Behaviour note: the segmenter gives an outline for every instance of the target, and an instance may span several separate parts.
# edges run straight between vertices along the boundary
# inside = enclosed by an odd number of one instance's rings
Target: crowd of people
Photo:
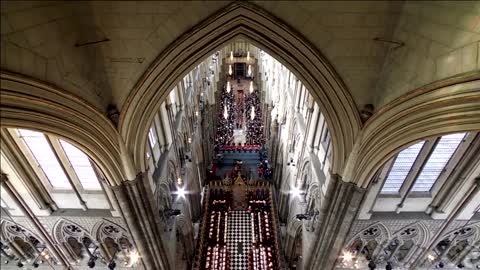
[[[247,108],[246,119],[247,128],[246,133],[246,140],[247,144],[251,144],[253,145],[257,144],[264,145],[265,141],[263,130],[262,117],[262,111],[259,94],[258,95],[258,90],[255,90],[245,98],[245,108]],[[252,114],[252,107],[254,112]]]
[[[233,121],[234,117],[234,104],[233,91],[227,92],[225,85],[221,91],[219,103],[219,109],[217,113],[217,118],[218,120],[215,137],[215,148],[217,149],[224,145],[229,145],[233,143],[233,135],[234,125]]]
[[[261,161],[258,165],[257,171],[260,179],[271,180],[272,178],[272,170],[268,163],[268,160],[266,159],[262,160]]]
[[[234,109],[235,113],[235,118],[234,120],[236,128],[239,129],[243,128],[244,120],[244,111],[245,113],[244,106],[244,91],[242,90],[237,90],[235,94],[235,105]]]

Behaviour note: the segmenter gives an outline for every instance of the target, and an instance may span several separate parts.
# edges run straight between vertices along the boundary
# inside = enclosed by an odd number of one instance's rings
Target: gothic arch
[[[426,225],[421,222],[415,222],[404,227],[394,233],[388,243],[383,250],[382,255],[385,256],[385,260],[392,261],[397,265],[408,268],[411,267],[411,263],[416,259],[414,255],[418,255],[418,251],[427,248],[431,235]]]
[[[303,187],[308,189],[311,184],[312,180],[312,173],[310,165],[310,161],[308,157],[302,161],[301,173],[300,178],[301,176],[302,186]]]
[[[375,172],[387,161],[403,148],[428,138],[456,132],[476,131],[480,130],[480,76],[478,73],[469,77],[461,78],[461,80],[445,80],[422,87],[394,100],[379,110],[368,120],[362,133],[362,139],[357,142],[343,176],[344,180],[356,182],[359,187],[367,188]]]
[[[288,222],[287,226],[287,230],[285,238],[285,256],[287,260],[291,263],[291,262],[295,257],[296,247],[297,241],[302,241],[302,231],[303,225],[302,227],[303,222],[294,217]]]
[[[346,249],[351,251],[355,253],[358,252],[364,253],[366,249],[369,253],[376,254],[380,251],[383,245],[391,238],[391,234],[387,227],[381,222],[376,222],[363,229],[350,239],[347,245],[346,244]]]
[[[41,238],[37,236],[37,235],[26,228],[20,225],[9,220],[3,219],[0,222],[0,231],[1,235],[0,236],[2,240],[9,241],[13,240],[14,237],[21,237],[25,240],[30,235],[34,237],[39,240],[41,239]],[[24,233],[17,231],[17,229],[10,228],[8,227],[13,227],[11,226],[16,226],[21,228],[24,232]]]
[[[176,228],[180,239],[176,240],[181,244],[182,244],[181,248],[181,252],[183,252],[188,265],[191,264],[191,260],[192,260],[195,252],[193,243],[194,241],[194,231],[192,223],[188,217],[182,214],[176,217]],[[177,251],[180,249],[177,247]]]
[[[114,257],[118,250],[127,251],[125,252],[120,252],[119,256],[121,260],[128,264],[129,260],[126,256],[129,252],[133,252],[135,249],[131,237],[125,229],[121,226],[111,221],[106,219],[102,219],[101,221],[97,222],[94,226],[92,230],[92,235],[99,244],[103,257],[110,259]]]
[[[102,242],[108,237],[112,238],[117,241],[120,239],[126,237],[124,238],[130,239],[130,236],[125,228],[107,219],[102,219],[101,221],[97,222],[94,226],[92,230],[92,236],[95,236],[95,240],[99,242]]]
[[[105,175],[110,185],[115,185],[126,178],[122,167],[121,154],[119,143],[119,135],[111,121],[94,107],[78,97],[39,81],[17,74],[1,71],[1,85],[0,98],[1,102],[0,113],[0,125],[5,128],[24,128],[54,134],[72,143],[87,154],[99,167]]]
[[[445,239],[447,239],[447,238],[451,240],[453,239],[457,241],[466,239],[471,242],[474,243],[480,241],[480,222],[476,222],[468,225],[462,226],[458,228],[449,231],[445,233],[434,242],[435,246],[436,246]]]
[[[44,251],[48,252],[47,246],[39,236],[25,227],[19,224],[3,218],[0,222],[0,239],[2,246],[2,258],[5,254],[6,260],[13,259],[19,260],[19,262],[24,261],[36,260],[40,253]],[[55,262],[53,257],[51,257],[51,263]]]
[[[193,234],[193,228],[192,223],[186,215],[182,214],[178,216],[177,215],[176,220],[177,228],[183,233],[181,234],[187,235],[191,233]]]
[[[153,120],[154,114],[169,92],[194,65],[222,46],[239,37],[247,39],[256,46],[263,49],[275,57],[296,74],[302,81],[322,109],[332,135],[333,154],[332,173],[341,173],[348,154],[351,150],[361,125],[357,109],[352,97],[339,77],[325,59],[315,47],[299,34],[284,23],[261,8],[249,2],[235,2],[205,20],[180,37],[159,55],[159,56],[139,81],[130,94],[122,110],[119,128],[122,135],[134,156],[134,160],[137,170],[144,171],[146,166],[143,158],[147,139],[148,125]]]
[[[287,235],[295,237],[301,230],[302,228],[302,221],[301,221],[296,218],[294,218],[290,220],[290,221],[287,225]]]
[[[85,243],[89,245],[92,244],[98,247],[98,242],[92,236],[87,229],[76,223],[64,218],[60,218],[56,223],[53,228],[53,236],[55,241],[60,245],[67,251],[67,255],[72,262],[79,262],[85,259],[86,255],[84,251],[85,246],[82,244]],[[84,242],[86,238],[89,241]]]

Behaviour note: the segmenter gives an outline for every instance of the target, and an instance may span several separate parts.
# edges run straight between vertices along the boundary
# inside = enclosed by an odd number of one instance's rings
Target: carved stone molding
[[[379,111],[370,118],[362,131],[361,138],[355,146],[343,175],[347,181],[351,181],[364,188],[368,187],[372,177],[381,166],[403,148],[414,143],[428,138],[450,133],[480,130],[480,74],[467,81],[445,87],[415,91],[399,98]]]
[[[72,142],[89,156],[100,168],[112,185],[125,178],[121,164],[118,134],[110,120],[95,108],[80,98],[42,82],[17,74],[1,71],[0,112],[1,116],[0,121],[2,127],[23,128],[37,130],[42,132],[54,134]]]
[[[120,124],[121,133],[134,155],[134,161],[140,171],[145,169],[144,156],[148,127],[161,104],[171,89],[194,65],[226,44],[237,38],[243,38],[277,58],[283,64],[295,73],[297,77],[301,79],[321,108],[332,134],[333,144],[333,172],[340,172],[361,126],[361,121],[355,104],[350,94],[337,74],[315,47],[296,32],[273,16],[254,4],[246,2],[236,2],[226,8],[221,10],[180,37],[165,50],[161,54],[139,81],[131,93],[122,109]]]

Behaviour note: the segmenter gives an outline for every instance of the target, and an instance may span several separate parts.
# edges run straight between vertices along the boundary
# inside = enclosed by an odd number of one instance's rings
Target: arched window
[[[47,136],[40,132],[21,129],[11,131],[17,134],[18,138],[17,142],[26,144],[26,148],[23,148],[26,155],[31,154],[37,166],[32,166],[37,168],[36,172],[38,173],[40,178],[44,177],[48,180],[48,184],[54,189],[63,190],[71,190],[76,187],[86,190],[102,190],[97,174],[91,161],[86,154],[76,147],[63,139],[59,139],[53,136]]]
[[[61,167],[60,163],[51,146],[51,144],[44,135],[43,133],[34,131],[20,129],[16,131],[20,137],[24,141],[37,163],[38,167],[48,180],[51,186],[55,189],[64,189],[71,190],[72,187],[63,168]]]
[[[418,193],[430,193],[442,173],[446,171],[446,166],[453,167],[458,160],[453,158],[462,156],[465,149],[460,150],[462,144],[465,140],[466,136],[473,136],[476,134],[457,133],[443,136],[416,143],[403,150],[396,155],[392,163],[381,191],[382,194],[398,194],[403,190]]]

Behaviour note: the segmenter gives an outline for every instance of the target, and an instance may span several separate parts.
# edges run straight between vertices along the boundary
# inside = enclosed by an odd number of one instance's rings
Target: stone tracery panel
[[[433,264],[442,264],[448,266],[456,266],[461,265],[464,267],[469,267],[476,268],[480,267],[480,252],[479,248],[480,236],[480,222],[477,223],[466,225],[446,233],[436,244],[432,251],[430,263]]]
[[[86,229],[75,223],[66,219],[60,219],[56,224],[53,229],[54,235],[55,240],[64,247],[72,263],[77,264],[86,259],[88,259],[94,255],[95,255],[96,249],[98,245],[92,236],[88,232]]]
[[[0,225],[1,237],[2,255],[7,259],[2,263],[7,263],[11,260],[15,261],[18,267],[25,264],[39,265],[48,261],[51,264],[56,264],[56,261],[50,255],[48,250],[40,237],[24,227],[14,222],[6,220],[2,220]]]
[[[95,236],[95,240],[99,243],[100,251],[103,258],[110,261],[115,260],[120,262],[124,265],[128,266],[132,266],[135,262],[132,261],[131,254],[136,252],[133,242],[131,237],[125,229],[119,225],[112,222],[106,219],[104,219],[96,224],[93,229],[93,235]]]

